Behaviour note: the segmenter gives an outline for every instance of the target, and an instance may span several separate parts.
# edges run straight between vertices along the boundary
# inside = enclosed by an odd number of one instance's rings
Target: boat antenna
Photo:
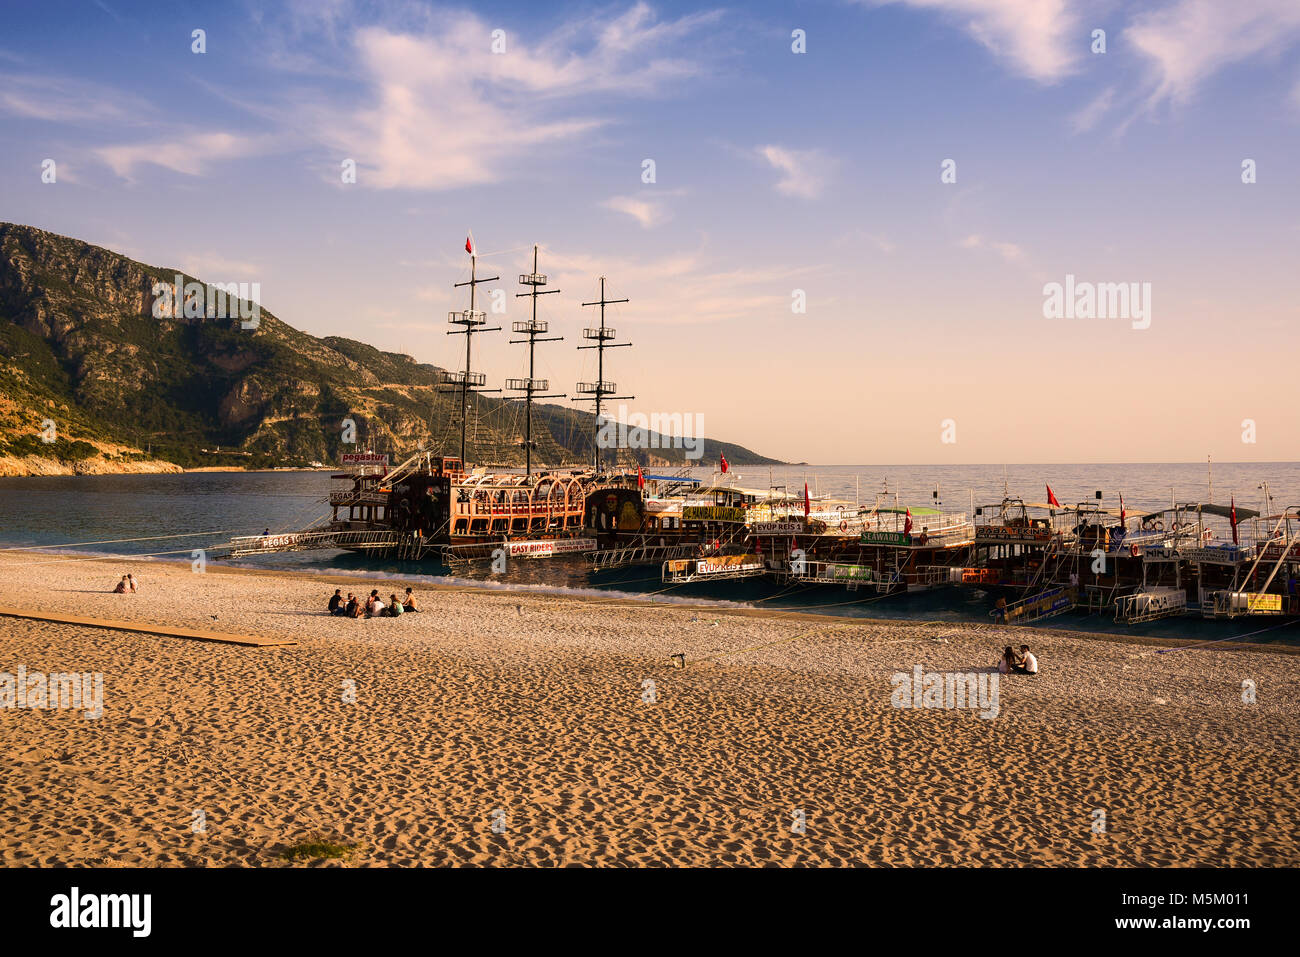
[[[512,332],[527,335],[526,339],[510,340],[510,344],[528,343],[528,377],[524,379],[507,379],[506,388],[511,391],[523,392],[526,404],[526,431],[525,436],[526,476],[531,476],[532,462],[532,452],[535,445],[532,435],[532,406],[535,398],[567,397],[567,394],[543,394],[549,387],[549,380],[535,378],[535,344],[539,342],[562,341],[562,336],[541,338],[549,329],[548,320],[537,320],[537,296],[558,293],[558,289],[541,291],[540,287],[547,284],[547,276],[538,272],[538,245],[534,244],[532,273],[519,275],[519,284],[531,287],[530,291],[516,294],[516,298],[531,297],[532,316],[530,320],[515,321],[512,326]]]
[[[461,419],[460,457],[462,468],[466,467],[466,439],[470,394],[500,393],[500,389],[489,390],[481,388],[485,383],[485,374],[472,372],[472,336],[477,333],[492,331],[500,331],[500,327],[481,328],[486,321],[485,312],[475,309],[476,286],[481,283],[496,281],[500,277],[480,278],[476,277],[476,266],[477,254],[470,239],[466,245],[471,258],[471,280],[454,284],[454,289],[468,285],[470,289],[470,306],[468,310],[448,312],[448,322],[464,328],[447,331],[449,335],[466,335],[465,368],[460,372],[440,371],[439,383],[450,388],[437,390],[441,392],[453,393],[457,391],[461,392]]]
[[[634,400],[636,396],[619,396],[612,394],[617,391],[616,383],[603,380],[603,352],[608,348],[633,345],[629,343],[613,343],[617,332],[605,324],[605,306],[625,302],[629,299],[609,300],[605,297],[606,277],[600,276],[600,297],[598,301],[581,303],[583,307],[600,305],[600,328],[585,328],[583,338],[596,341],[596,345],[578,346],[578,350],[595,348],[598,352],[597,382],[578,382],[576,391],[580,394],[570,401],[594,401],[593,444],[593,464],[596,471],[600,470],[600,457],[599,436],[601,425],[601,410],[604,399]]]

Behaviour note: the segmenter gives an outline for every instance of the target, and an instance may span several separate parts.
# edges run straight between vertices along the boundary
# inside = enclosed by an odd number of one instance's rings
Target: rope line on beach
[[[0,562],[0,565],[12,564],[16,565],[20,564],[26,567],[32,567],[51,564],[72,563],[92,561],[104,561],[108,560],[121,561],[130,561],[139,559],[181,554],[192,554],[193,549],[185,549],[148,553],[123,555],[108,553],[77,558],[59,559],[41,562]]]
[[[0,548],[0,552],[19,551],[31,551],[55,548],[76,547],[91,545],[128,543],[135,542],[205,536],[210,535],[224,535],[233,534],[235,530],[215,530],[204,532],[189,532],[181,534],[166,535],[73,543],[66,543],[51,545],[42,545],[38,544]]]
[[[1169,652],[1208,645],[1245,638],[1286,627],[1296,624],[1300,619],[1295,619],[1282,624],[1242,634],[1219,639],[1208,640],[1180,646],[1173,648],[1157,649],[1154,654],[1164,654]]]

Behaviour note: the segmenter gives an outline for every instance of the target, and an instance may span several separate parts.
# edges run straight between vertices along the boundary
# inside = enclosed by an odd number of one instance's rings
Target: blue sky
[[[465,231],[473,229],[486,274],[501,274],[511,319],[524,317],[513,296],[535,241],[559,294],[542,311],[566,340],[547,349],[540,370],[561,390],[594,376],[589,354],[574,351],[602,273],[613,296],[632,298],[610,318],[637,347],[612,354],[613,375],[636,411],[702,413],[709,433],[785,458],[829,462],[1294,460],[1300,414],[1286,369],[1300,342],[1294,280],[1300,225],[1300,3],[1263,0],[1124,3],[1083,0],[910,0],[717,6],[680,4],[140,3],[8,3],[0,32],[0,218],[47,228],[214,281],[259,281],[265,307],[315,335],[345,335],[451,367],[457,359],[444,314],[465,304],[451,284],[466,277]],[[1119,319],[1044,319],[1044,285],[1065,278],[1152,284],[1150,328]],[[480,350],[490,379],[523,374],[523,351],[500,338]],[[57,183],[41,183],[43,159],[57,160]],[[357,183],[341,182],[340,163],[356,160]],[[943,160],[956,160],[956,183],[939,181]],[[1242,183],[1242,160],[1255,160],[1258,182]],[[192,30],[205,30],[207,53],[192,53]],[[791,52],[793,30],[805,30],[807,53]],[[1092,53],[1094,29],[1106,30],[1106,53]],[[806,293],[807,313],[791,312],[794,290]],[[654,159],[656,182],[642,182],[643,160]],[[1255,422],[1255,443],[1243,443],[1243,420]],[[493,30],[504,30],[504,53],[492,52]]]

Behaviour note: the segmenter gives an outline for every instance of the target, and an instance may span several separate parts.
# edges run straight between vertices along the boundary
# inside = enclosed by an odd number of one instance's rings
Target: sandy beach
[[[866,621],[528,593],[417,586],[422,614],[351,621],[323,613],[332,590],[399,592],[405,583],[222,569],[126,560],[70,561],[48,553],[0,553],[0,607],[292,639],[296,646],[252,648],[7,617],[0,618],[0,671],[103,673],[103,716],[93,720],[74,709],[0,708],[0,861],[5,865],[283,866],[287,849],[319,837],[353,848],[344,858],[298,866],[460,865],[1300,865],[1296,817],[1300,799],[1300,657],[1285,648],[1175,645],[978,625]],[[1000,678],[995,717],[973,708],[898,707],[896,674],[988,672],[1004,645],[1023,641],[1040,656],[1042,674]],[[141,579],[139,595],[108,593],[127,570]],[[1243,702],[1243,681],[1257,689],[1254,703]]]

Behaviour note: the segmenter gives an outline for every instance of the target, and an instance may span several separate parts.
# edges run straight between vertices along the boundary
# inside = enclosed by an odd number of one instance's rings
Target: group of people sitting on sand
[[[391,594],[387,604],[380,598],[378,589],[373,589],[364,601],[359,600],[353,593],[348,593],[346,600],[342,595],[341,589],[336,589],[328,604],[328,610],[331,615],[352,618],[393,617],[420,611],[412,589],[407,586],[404,598],[399,600],[397,594]]]
[[[1006,646],[997,666],[999,674],[1037,674],[1039,670],[1037,658],[1031,653],[1028,644],[1021,644],[1018,652],[1011,646]]]
[[[138,584],[132,573],[123,576],[113,590],[113,594],[119,594],[136,593],[138,589]]]

